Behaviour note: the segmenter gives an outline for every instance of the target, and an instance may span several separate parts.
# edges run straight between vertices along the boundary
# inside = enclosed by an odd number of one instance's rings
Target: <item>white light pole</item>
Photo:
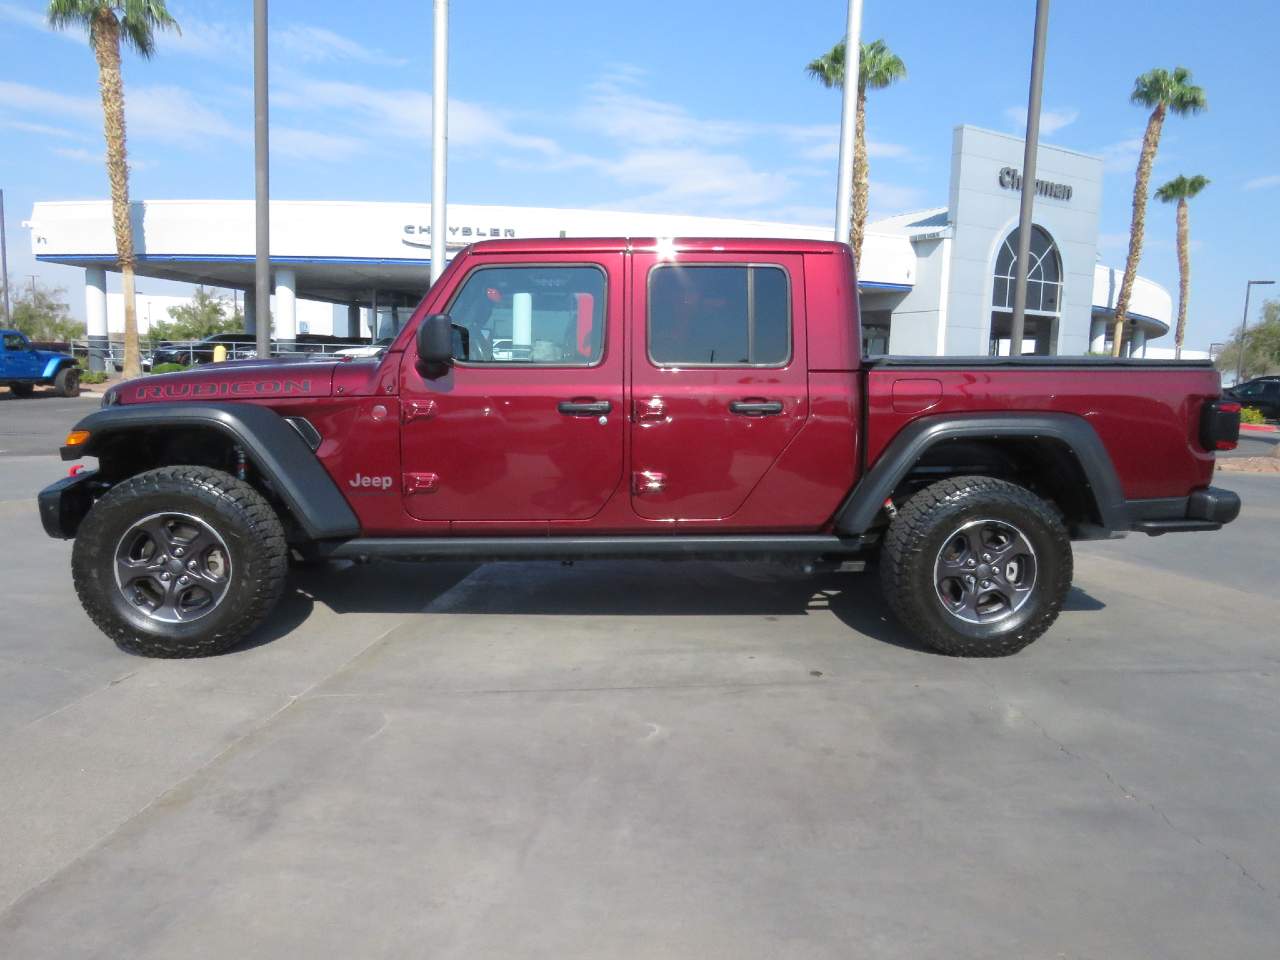
[[[1029,89],[1022,178],[1017,257],[1015,267],[1015,284],[1011,325],[1010,356],[1021,356],[1025,329],[1025,313],[1027,290],[1027,269],[1029,260],[1036,177],[1036,166],[1043,81],[1044,58],[1049,12],[1049,0],[1037,0],[1034,34],[1031,75]]]
[[[434,0],[432,134],[431,250],[430,275],[432,284],[440,277],[446,266],[446,248],[447,226],[446,203],[447,143],[447,68],[448,46],[448,0]]]
[[[271,328],[270,315],[269,207],[268,22],[267,0],[254,0],[254,29],[255,179],[255,307],[257,356],[264,358],[270,357]]]
[[[844,82],[842,94],[841,126],[837,188],[837,203],[834,230],[834,240],[849,243],[852,217],[853,163],[856,109],[858,88],[862,0],[849,0],[845,46]]]

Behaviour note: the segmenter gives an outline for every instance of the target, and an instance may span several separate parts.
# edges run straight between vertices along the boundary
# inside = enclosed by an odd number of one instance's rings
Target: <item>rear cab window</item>
[[[791,291],[787,269],[777,264],[658,264],[651,268],[648,279],[647,343],[650,362],[659,367],[749,366],[754,367],[785,367],[791,360]]]

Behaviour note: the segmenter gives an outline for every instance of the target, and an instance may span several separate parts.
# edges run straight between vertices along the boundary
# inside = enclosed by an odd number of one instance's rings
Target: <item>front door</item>
[[[622,253],[589,258],[562,256],[525,264],[504,256],[479,263],[459,280],[446,308],[454,325],[455,363],[442,377],[424,378],[411,345],[402,364],[402,450],[406,511],[422,520],[518,522],[587,519],[598,513],[622,480],[626,414],[623,408]]]
[[[666,520],[720,520],[732,517],[800,429],[809,414],[802,258],[797,255],[763,256],[749,265],[723,255],[690,254],[663,257],[639,253],[634,255],[632,346],[632,505],[640,518]]]
[[[42,374],[42,365],[38,356],[31,346],[26,337],[18,333],[6,333],[3,337],[4,356],[0,361],[0,374],[20,380],[35,380]]]

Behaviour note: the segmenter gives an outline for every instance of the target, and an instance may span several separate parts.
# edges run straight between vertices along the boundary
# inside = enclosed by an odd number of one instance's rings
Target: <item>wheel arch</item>
[[[1034,482],[1039,493],[1057,504],[1077,537],[1087,538],[1130,527],[1125,497],[1111,458],[1093,427],[1083,418],[1069,414],[984,414],[926,417],[910,423],[896,436],[835,514],[835,531],[848,536],[866,533],[874,524],[885,502],[917,478],[930,482],[973,471],[975,462],[997,476],[1015,476]]]
[[[153,467],[183,462],[226,468],[225,456],[238,447],[306,537],[315,540],[356,536],[361,529],[354,512],[310,447],[293,427],[269,408],[248,404],[160,404],[105,408],[83,418],[73,429],[89,432],[89,439],[82,445],[61,448],[64,461],[87,456],[99,456],[103,475],[115,481]]]
[[[77,365],[74,357],[64,356],[56,356],[47,360],[42,372],[40,379],[45,380],[52,380],[65,368]]]

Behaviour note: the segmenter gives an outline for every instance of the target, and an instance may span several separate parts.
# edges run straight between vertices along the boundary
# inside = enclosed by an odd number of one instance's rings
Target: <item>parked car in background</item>
[[[227,359],[240,359],[256,357],[256,339],[254,334],[242,332],[230,332],[211,335],[200,340],[186,343],[167,343],[154,350],[151,356],[152,365],[171,364],[179,364],[189,366],[213,362],[214,348],[221,344],[227,348]]]
[[[1224,396],[1237,401],[1243,406],[1258,409],[1266,419],[1280,419],[1280,376],[1264,376],[1247,381],[1225,391]]]
[[[0,330],[0,383],[9,386],[15,397],[29,397],[37,385],[52,385],[59,396],[77,397],[80,390],[80,369],[73,357],[66,353],[36,349],[25,334],[16,330]]]

